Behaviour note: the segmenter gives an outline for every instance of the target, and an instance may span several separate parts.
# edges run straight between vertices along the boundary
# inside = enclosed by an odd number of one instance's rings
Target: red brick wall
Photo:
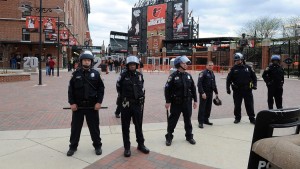
[[[12,47],[9,51],[2,52],[4,49],[0,47],[0,53],[4,53],[4,61],[5,59],[4,67],[9,69],[9,60],[13,55],[18,54],[23,57],[25,53],[31,56],[35,56],[35,54],[39,54],[39,33],[30,33],[30,39],[31,43],[25,44],[21,42],[22,36],[22,28],[25,28],[25,24],[26,22],[25,18],[22,18],[22,12],[18,8],[25,2],[30,3],[30,6],[34,7],[39,8],[40,4],[39,5],[40,0],[10,0],[6,1],[0,1],[1,10],[0,11],[0,42],[6,42],[11,43]],[[65,11],[59,14],[60,21],[66,23],[70,23],[74,26],[69,28],[74,35],[78,34],[77,39],[80,45],[82,45],[84,41],[86,31],[88,31],[88,21],[84,11],[83,1],[75,0],[46,0],[48,1],[43,0],[43,8],[55,8],[58,6]],[[57,49],[53,46],[45,44],[43,47],[47,50],[42,52],[46,54],[44,55],[50,54],[57,57]],[[56,17],[59,15],[54,11],[50,12],[41,14],[44,16]],[[39,12],[32,11],[30,15],[39,16]],[[60,67],[62,67],[62,54],[60,54]],[[42,35],[42,41],[46,40],[44,32]],[[42,63],[42,67],[44,67],[44,63]],[[17,46],[17,49],[13,48]],[[72,55],[70,51],[69,55]],[[0,63],[0,64],[2,68],[2,63]],[[70,58],[70,56],[67,57]]]
[[[28,74],[25,75],[25,74],[21,75],[0,75],[0,83],[5,82],[9,82],[24,81],[29,81],[30,79],[30,75]]]

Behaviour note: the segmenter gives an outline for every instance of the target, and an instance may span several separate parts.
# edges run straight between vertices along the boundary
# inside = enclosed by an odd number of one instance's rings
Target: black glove
[[[253,86],[252,89],[255,90],[257,89],[257,86]]]
[[[231,94],[231,90],[229,89],[227,89],[227,94]]]

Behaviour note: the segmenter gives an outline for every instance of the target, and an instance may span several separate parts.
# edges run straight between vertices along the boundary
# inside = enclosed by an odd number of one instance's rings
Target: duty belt
[[[124,97],[123,100],[124,101],[129,101],[130,103],[139,104],[143,104],[144,98],[145,97],[141,97],[137,99],[128,98]]]
[[[91,101],[83,100],[85,101],[80,101],[79,104],[79,106],[86,107],[94,106],[96,103],[97,102]]]

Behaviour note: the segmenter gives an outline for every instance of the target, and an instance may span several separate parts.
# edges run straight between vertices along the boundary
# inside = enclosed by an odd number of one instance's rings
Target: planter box
[[[10,82],[25,81],[29,81],[30,79],[30,74],[26,73],[10,73],[6,74],[0,74],[0,83],[5,82]]]

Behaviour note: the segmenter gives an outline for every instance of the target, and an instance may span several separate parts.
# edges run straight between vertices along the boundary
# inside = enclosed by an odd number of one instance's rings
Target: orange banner
[[[43,20],[43,26],[44,32],[56,33],[55,32],[56,26],[56,22],[55,18],[48,17],[44,17]]]
[[[37,31],[39,27],[39,18],[35,16],[27,16],[26,19],[26,28],[30,30],[28,31]]]
[[[69,44],[70,46],[74,46],[78,45],[77,39],[73,38],[75,37],[70,37],[69,40]]]
[[[68,40],[69,38],[69,34],[68,30],[60,30],[60,40]]]
[[[150,6],[148,7],[147,18],[147,37],[149,37],[153,35],[165,35],[165,31],[166,15],[167,4],[160,4],[158,5]]]

